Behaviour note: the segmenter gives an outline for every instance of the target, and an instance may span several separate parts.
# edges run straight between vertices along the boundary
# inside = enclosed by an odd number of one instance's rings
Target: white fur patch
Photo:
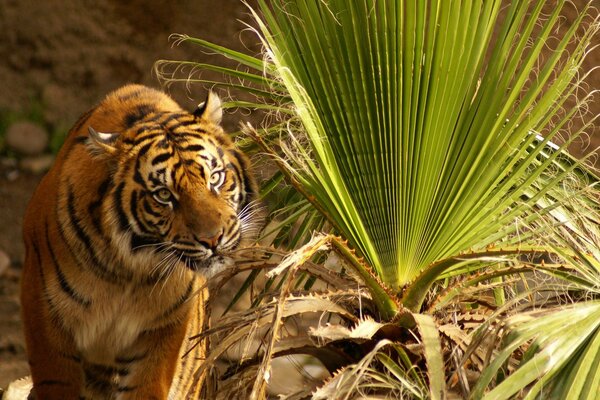
[[[213,277],[219,273],[233,267],[234,263],[232,259],[224,256],[220,256],[215,258],[213,262],[206,268],[201,270],[202,275],[209,279]]]

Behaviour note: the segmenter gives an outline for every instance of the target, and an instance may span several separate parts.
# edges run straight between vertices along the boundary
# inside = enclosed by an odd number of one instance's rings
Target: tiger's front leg
[[[103,398],[99,396],[105,392],[107,385],[111,386],[116,399],[121,400],[135,399],[154,400],[166,400],[168,395],[175,371],[181,344],[185,337],[186,323],[178,323],[143,333],[133,346],[116,358],[111,366],[101,366],[89,363],[83,363],[85,382],[82,397],[88,399]]]
[[[77,399],[80,392],[80,388],[82,380],[82,372],[79,357],[73,353],[72,347],[66,340],[62,344],[58,345],[57,341],[62,340],[61,336],[55,337],[53,342],[48,341],[46,337],[40,334],[27,335],[27,343],[29,351],[29,361],[34,387],[28,399],[47,400]]]
[[[82,381],[82,372],[80,364],[80,359],[76,351],[73,339],[56,321],[52,316],[51,312],[52,304],[49,296],[45,296],[44,285],[41,274],[34,274],[29,272],[39,267],[32,261],[33,257],[27,257],[24,266],[25,273],[30,273],[33,277],[22,282],[21,297],[25,337],[27,345],[28,357],[34,387],[29,397],[30,399],[47,400],[77,399]],[[35,260],[39,263],[38,256]],[[31,247],[27,248],[31,252]]]

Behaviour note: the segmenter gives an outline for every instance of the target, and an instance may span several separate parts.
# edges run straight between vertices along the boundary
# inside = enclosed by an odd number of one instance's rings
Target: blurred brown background
[[[111,0],[0,0],[0,133],[13,129],[13,135],[26,138],[23,154],[13,149],[0,158],[0,388],[6,387],[8,382],[28,373],[20,328],[18,298],[18,281],[23,255],[21,240],[21,219],[27,202],[43,171],[52,160],[51,150],[58,146],[61,137],[80,114],[88,109],[110,91],[128,82],[142,83],[158,87],[158,82],[151,69],[157,59],[191,60],[227,64],[223,58],[206,54],[191,45],[173,47],[168,38],[171,33],[184,33],[242,51],[256,52],[258,40],[250,33],[239,34],[245,27],[241,21],[251,22],[247,10],[240,0],[161,0],[155,1],[133,0],[129,1]],[[195,86],[189,93],[183,84],[171,87],[170,93],[186,108],[191,109],[205,98],[205,89]],[[240,120],[253,117],[242,113],[226,115],[224,123],[228,129],[235,129]],[[600,65],[600,51],[596,50],[585,62],[585,70]],[[600,71],[595,71],[586,82],[589,88],[600,89]],[[588,131],[592,149],[600,144],[600,130]],[[565,27],[574,19],[575,7],[570,7],[565,14]],[[600,100],[590,107],[590,115],[600,114]],[[581,7],[585,0],[575,0],[576,7]],[[573,151],[578,152],[583,149],[580,142]],[[30,151],[36,145],[40,150]]]

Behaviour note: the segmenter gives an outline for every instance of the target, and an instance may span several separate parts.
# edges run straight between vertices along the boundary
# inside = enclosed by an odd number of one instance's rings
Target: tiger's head
[[[112,187],[108,200],[103,206],[104,223],[112,227],[111,237],[122,258],[137,257],[152,266],[150,273],[160,273],[160,264],[171,265],[181,262],[191,270],[205,269],[222,256],[235,249],[252,225],[253,203],[256,187],[247,158],[238,150],[220,126],[222,114],[221,103],[216,94],[211,93],[195,112],[165,112],[158,109],[145,109],[138,120],[131,120],[124,132],[97,132],[93,126],[89,126],[88,149],[97,156],[106,159],[112,181]]]

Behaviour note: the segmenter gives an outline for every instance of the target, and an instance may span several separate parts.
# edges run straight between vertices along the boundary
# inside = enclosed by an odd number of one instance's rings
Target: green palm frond
[[[495,357],[490,365],[483,373],[470,397],[476,399],[508,399],[532,384],[523,398],[530,399],[544,397],[560,399],[592,399],[597,398],[600,381],[600,373],[597,367],[600,363],[600,303],[596,301],[563,307],[559,310],[545,310],[519,314],[504,321],[508,332],[505,346]],[[521,364],[515,371],[484,396],[484,390],[511,354],[520,347],[525,347],[526,351]]]
[[[569,54],[564,51],[586,13],[575,23],[547,60],[540,61],[540,52],[555,27],[564,2],[560,2],[539,28],[543,3],[514,2],[509,6],[494,49],[489,47],[502,2],[451,2],[433,1],[426,3],[314,1],[277,2],[259,2],[264,17],[256,16],[273,64],[289,92],[312,151],[299,150],[298,163],[289,165],[291,173],[312,194],[344,236],[367,258],[387,284],[396,288],[412,280],[431,263],[478,245],[481,249],[493,241],[488,239],[520,218],[524,219],[546,194],[545,189],[533,185],[538,177],[554,175],[555,183],[567,179],[568,172],[548,172],[551,161],[536,164],[536,156],[545,148],[529,132],[541,130],[553,135],[546,126],[577,83],[575,77],[594,29],[590,29]]]

